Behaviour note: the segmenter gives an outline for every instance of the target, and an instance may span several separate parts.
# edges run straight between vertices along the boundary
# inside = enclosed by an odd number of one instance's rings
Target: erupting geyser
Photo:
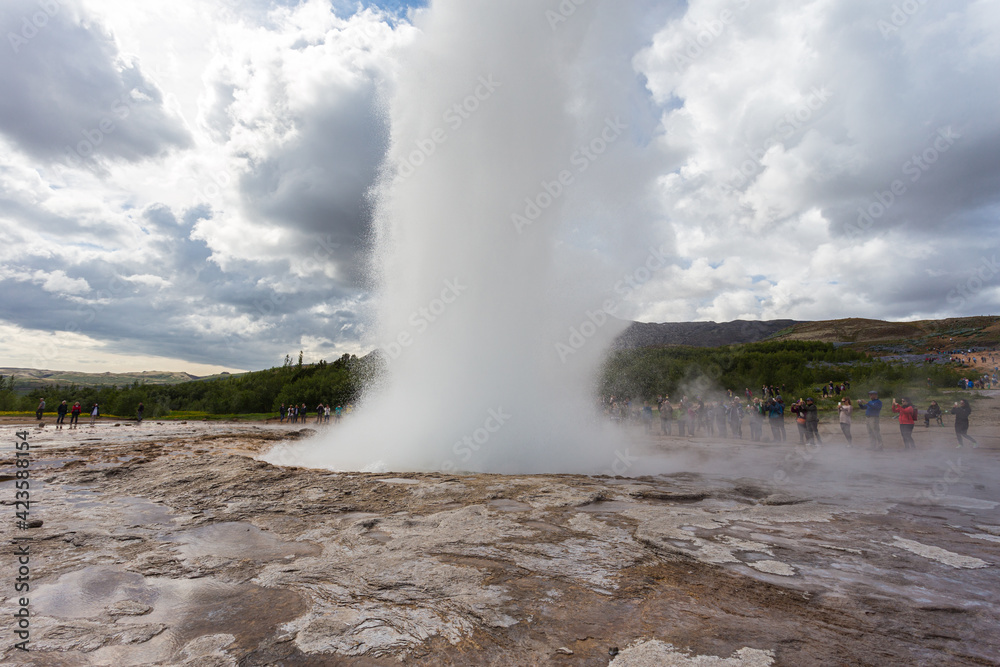
[[[615,78],[613,69],[629,64],[604,62],[601,45],[621,38],[627,9],[575,2],[559,10],[531,0],[477,1],[438,1],[417,16],[418,35],[403,56],[388,110],[392,137],[375,215],[379,306],[371,341],[388,360],[388,378],[352,416],[316,440],[279,447],[266,456],[271,462],[346,470],[456,470],[504,472],[603,472],[613,469],[621,443],[595,416],[594,378],[611,339],[620,331],[620,297],[613,290],[623,271],[598,259],[627,241],[649,253],[643,239],[622,226],[635,209],[641,184],[630,182],[622,166],[634,140],[630,132],[629,85]]]

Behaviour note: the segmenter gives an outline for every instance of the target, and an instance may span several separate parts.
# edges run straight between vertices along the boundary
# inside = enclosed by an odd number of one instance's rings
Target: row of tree
[[[34,389],[23,395],[15,393],[15,377],[0,379],[0,411],[34,411],[40,399],[45,398],[48,412],[54,411],[58,403],[65,399],[70,405],[78,400],[88,413],[94,403],[100,404],[102,414],[133,415],[140,403],[144,404],[145,414],[150,417],[166,416],[173,411],[189,411],[213,414],[255,414],[276,412],[280,404],[305,404],[311,409],[320,403],[336,406],[356,401],[364,381],[372,372],[370,362],[347,354],[330,364],[324,361],[303,366],[301,357],[296,365],[287,357],[283,366],[229,377],[167,385],[153,385],[136,382],[130,385],[89,387],[73,385]]]
[[[599,389],[602,395],[653,400],[657,395],[706,395],[717,390],[752,388],[757,394],[762,385],[782,387],[787,396],[815,395],[822,384],[850,380],[858,397],[872,388],[887,396],[902,395],[912,386],[955,387],[960,371],[950,365],[887,363],[850,349],[819,342],[791,341],[708,348],[678,347],[624,350],[611,353],[602,370]],[[334,406],[357,401],[365,384],[377,378],[384,365],[375,354],[362,359],[344,354],[338,361],[303,365],[301,354],[296,364],[287,356],[283,366],[236,376],[168,385],[133,384],[125,386],[82,387],[74,385],[35,389],[21,396],[14,391],[15,378],[0,378],[0,411],[34,411],[40,398],[45,398],[49,412],[62,400],[81,402],[87,412],[97,402],[103,414],[133,415],[142,402],[149,417],[167,416],[171,411],[189,411],[213,414],[249,414],[276,413],[280,404],[305,404],[311,409],[322,403]]]
[[[851,382],[854,396],[861,396],[872,388],[887,396],[902,395],[913,386],[956,387],[959,371],[951,365],[886,362],[845,347],[837,347],[829,343],[805,341],[759,343],[711,348],[678,347],[633,349],[612,352],[601,372],[599,390],[605,396],[650,399],[660,395],[696,395],[728,389],[740,392],[749,387],[759,396],[761,385],[783,387],[788,396],[816,395],[818,389],[829,382],[840,383],[846,380]]]

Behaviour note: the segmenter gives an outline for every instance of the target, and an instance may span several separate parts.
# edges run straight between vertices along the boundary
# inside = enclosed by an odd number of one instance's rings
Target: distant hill
[[[958,348],[995,347],[1000,343],[1000,317],[989,316],[906,322],[892,322],[857,318],[797,323],[786,331],[779,332],[770,340],[805,340],[852,344],[856,347],[873,348],[892,346],[906,347],[920,354],[933,350],[946,351]]]
[[[994,348],[1000,345],[1000,317],[983,316],[907,322],[894,322],[857,318],[808,322],[790,320],[713,322],[653,323],[633,323],[614,341],[617,349],[672,346],[714,347],[763,341],[785,341],[796,340],[838,343],[869,351],[906,349],[916,353],[978,347]]]
[[[680,345],[699,347],[715,347],[734,344],[752,343],[766,339],[801,323],[791,320],[753,321],[738,320],[724,323],[708,322],[648,323],[633,322],[617,337],[614,347],[624,349]]]
[[[16,383],[15,391],[22,393],[38,388],[43,388],[56,385],[68,386],[72,384],[83,387],[95,387],[103,385],[121,386],[137,382],[155,385],[175,384],[204,378],[181,372],[170,372],[154,371],[119,373],[90,373],[70,371],[61,371],[19,368],[0,368],[0,376],[7,377],[14,375]]]

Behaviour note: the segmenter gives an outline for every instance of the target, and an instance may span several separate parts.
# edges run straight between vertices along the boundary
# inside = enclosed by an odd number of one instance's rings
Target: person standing
[[[900,431],[904,446],[904,450],[911,449],[916,449],[912,434],[917,416],[917,409],[910,403],[909,399],[904,397],[900,399],[899,403],[893,398],[892,409],[893,413],[898,415]]]
[[[284,423],[286,416],[288,410],[284,404],[282,403],[279,408],[280,419],[279,423]]]
[[[958,448],[963,447],[963,438],[972,442],[974,448],[978,447],[978,442],[968,435],[969,419],[971,412],[971,408],[967,400],[963,399],[953,405],[955,406],[949,412],[955,416],[955,430],[958,441]]]
[[[96,402],[92,408],[91,415],[91,420],[90,425],[93,427],[95,423],[99,416],[99,406]]]
[[[137,424],[141,424],[143,420],[144,414],[144,405],[140,402],[137,409]]]
[[[687,413],[687,428],[689,436],[695,436],[699,423],[698,399],[696,399],[688,404]]]
[[[751,435],[751,441],[758,442],[763,438],[763,423],[765,412],[764,404],[760,398],[754,397],[749,407],[749,411]]]
[[[324,405],[324,424],[329,424],[330,420],[331,413],[331,409],[328,403]]]
[[[838,404],[839,422],[842,432],[847,442],[848,448],[852,447],[851,420],[853,410],[853,406],[850,398],[845,396]]]
[[[36,410],[36,420],[41,420],[46,406],[44,398],[42,398]]]
[[[669,400],[669,396],[665,396],[658,407],[661,430],[661,434],[666,435],[671,435],[673,415],[673,408]]]
[[[791,408],[791,412],[795,415],[799,438],[799,444],[805,444],[807,431],[806,427],[805,404],[804,400],[800,397],[798,401],[792,404]]]
[[[867,402],[859,401],[858,406],[865,409],[866,425],[870,441],[870,445],[869,449],[876,450],[880,450],[884,447],[880,430],[880,414],[882,407],[882,403],[878,397],[878,392],[874,390],[869,392],[869,399]]]
[[[739,399],[734,396],[732,403],[729,407],[728,413],[730,430],[734,439],[742,439],[742,425],[743,411],[739,403]]]
[[[678,407],[678,434],[683,437],[686,433],[687,408],[686,401],[686,397],[682,397]]]
[[[714,402],[715,410],[716,428],[720,438],[727,438],[727,415],[724,402],[720,401]]]
[[[644,401],[641,410],[640,417],[645,433],[651,434],[653,421],[652,407],[650,406],[649,401]]]
[[[73,428],[77,427],[79,418],[82,411],[82,408],[79,402],[77,400],[72,407],[70,413],[71,416],[70,427]]]
[[[57,408],[57,417],[56,424],[58,429],[61,429],[63,426],[64,420],[68,410],[67,401],[63,400]]]
[[[715,416],[713,408],[715,404],[711,401],[704,401],[703,399],[699,399],[699,411],[700,419],[705,429],[705,434],[715,436]]]
[[[786,436],[784,426],[784,406],[782,402],[775,398],[771,398],[768,403],[768,410],[769,424],[771,429],[773,442],[782,442],[786,440]]]
[[[708,408],[704,400],[699,397],[697,400],[696,415],[697,413],[697,421],[698,425],[702,430],[705,435],[712,435],[712,430],[709,425],[708,412]]]
[[[819,424],[818,408],[813,398],[810,397],[806,399],[805,411],[806,425],[806,439],[808,443],[822,444],[820,436],[818,432]]]

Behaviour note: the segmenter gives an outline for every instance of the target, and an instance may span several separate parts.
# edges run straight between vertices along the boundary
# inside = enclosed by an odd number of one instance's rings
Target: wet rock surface
[[[569,664],[578,665],[826,665],[999,664],[1000,588],[997,577],[1000,494],[995,487],[1000,460],[995,450],[869,453],[828,445],[792,469],[786,463],[795,446],[667,438],[636,441],[643,452],[630,479],[571,475],[361,474],[275,467],[256,458],[290,432],[260,425],[154,424],[32,433],[32,516],[44,524],[19,531],[11,520],[1,523],[4,543],[28,534],[32,548],[31,652],[3,646],[2,664],[103,665],[429,665]],[[0,501],[13,500],[12,457],[7,450],[0,473]],[[17,602],[9,586],[0,600],[0,614],[10,619]],[[9,441],[17,428],[2,426]]]

